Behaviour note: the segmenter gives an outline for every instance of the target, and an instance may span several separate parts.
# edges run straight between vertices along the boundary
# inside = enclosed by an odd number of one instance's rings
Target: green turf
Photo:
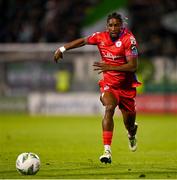
[[[85,117],[55,117],[37,116],[31,117],[27,115],[12,115],[0,115],[0,179],[4,178],[29,179],[35,178],[36,179],[53,178],[60,179],[98,179],[122,179],[137,178],[160,179],[177,178],[177,120],[175,116],[169,115],[156,116],[154,115],[140,115],[136,118],[139,124],[138,139],[138,150],[134,153],[129,151],[127,144],[127,135],[123,125],[121,117],[115,119],[115,130],[112,147],[113,161],[111,165],[104,165],[99,162],[99,157],[103,151],[101,133],[101,116]],[[17,155],[23,152],[33,152],[39,155],[41,162],[41,170],[34,176],[25,176],[19,175],[15,168],[15,163]]]

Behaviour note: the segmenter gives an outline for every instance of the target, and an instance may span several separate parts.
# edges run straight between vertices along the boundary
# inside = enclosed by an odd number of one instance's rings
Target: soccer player
[[[136,80],[135,71],[137,70],[138,62],[138,57],[137,44],[134,36],[128,29],[123,26],[123,19],[121,15],[117,13],[113,13],[107,16],[107,30],[103,32],[97,32],[86,38],[80,38],[66,44],[55,51],[54,59],[57,63],[59,59],[63,58],[63,53],[67,50],[80,47],[86,45],[97,45],[102,58],[101,62],[96,62],[93,64],[95,72],[96,70],[99,73],[103,73],[103,79],[99,81],[99,83],[101,94],[100,99],[102,103],[105,108],[105,113],[102,122],[104,153],[100,157],[100,161],[104,163],[111,163],[112,159],[111,152],[111,145],[113,133],[114,125],[113,117],[116,107],[118,106],[122,113],[125,127],[128,133],[129,147],[131,151],[135,151],[137,147],[136,133],[138,126],[135,121],[136,117],[135,102],[136,91],[136,87],[141,84]]]

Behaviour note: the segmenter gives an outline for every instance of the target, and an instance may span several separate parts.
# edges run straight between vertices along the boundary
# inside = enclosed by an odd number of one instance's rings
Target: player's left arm
[[[106,71],[119,71],[134,72],[137,70],[138,62],[138,58],[133,56],[129,56],[125,59],[127,59],[127,63],[119,66],[113,65],[108,64],[104,62],[94,62],[93,66],[95,67],[94,69],[96,72],[97,70],[99,74]]]

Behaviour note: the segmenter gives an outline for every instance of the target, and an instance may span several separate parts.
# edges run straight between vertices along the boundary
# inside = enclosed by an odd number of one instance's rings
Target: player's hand
[[[55,52],[54,57],[54,61],[57,63],[59,59],[62,59],[63,57],[63,53],[59,50],[61,49],[57,49]]]
[[[113,70],[113,67],[111,65],[107,64],[104,62],[94,62],[93,66],[95,67],[94,70],[94,71],[98,71],[98,75],[99,74],[103,72]]]

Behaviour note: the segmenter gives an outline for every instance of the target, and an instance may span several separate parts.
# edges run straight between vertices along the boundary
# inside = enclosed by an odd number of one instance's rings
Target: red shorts
[[[119,109],[124,109],[125,111],[134,112],[135,112],[135,102],[136,92],[136,88],[120,89],[122,88],[114,88],[105,84],[104,82],[100,82],[99,85],[100,85],[100,89],[101,93],[108,92],[110,92],[114,95],[117,100],[117,104],[119,107]]]

